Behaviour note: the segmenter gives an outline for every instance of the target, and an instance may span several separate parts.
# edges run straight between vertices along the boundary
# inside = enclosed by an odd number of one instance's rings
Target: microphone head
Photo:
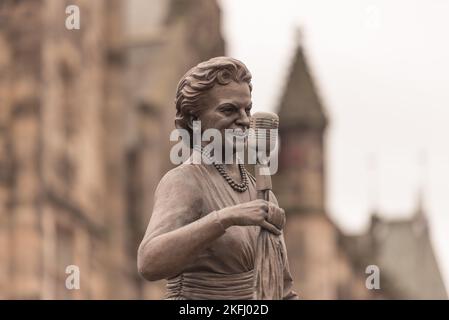
[[[265,152],[266,155],[269,155],[274,149],[276,145],[277,141],[279,122],[279,117],[275,113],[269,112],[257,112],[252,115],[250,121],[250,127],[248,139],[249,139],[249,147],[256,150],[256,152]]]
[[[255,129],[253,130],[260,129],[278,129],[279,125],[279,118],[277,114],[270,112],[256,112],[251,116],[250,123],[250,128]]]

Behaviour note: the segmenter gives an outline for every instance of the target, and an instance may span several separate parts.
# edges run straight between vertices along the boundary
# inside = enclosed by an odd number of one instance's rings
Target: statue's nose
[[[245,127],[243,128],[248,128],[250,124],[250,120],[248,116],[245,111],[242,111],[240,114],[240,116],[237,121],[237,122],[239,125]]]

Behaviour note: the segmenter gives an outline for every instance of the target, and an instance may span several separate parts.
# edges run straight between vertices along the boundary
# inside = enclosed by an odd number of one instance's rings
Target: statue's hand
[[[282,222],[283,220],[285,224],[285,215],[282,221],[282,217],[283,210],[279,208],[275,205],[264,200],[260,199],[224,208],[216,212],[217,213],[222,224],[225,228],[235,225],[242,226],[258,225],[277,235],[281,235],[281,231],[269,220],[271,217],[271,220],[279,225],[283,226]],[[273,210],[269,208],[273,206]]]
[[[284,228],[286,221],[285,210],[279,207],[275,204],[269,201],[268,205],[269,205],[267,221],[278,228],[280,231]]]

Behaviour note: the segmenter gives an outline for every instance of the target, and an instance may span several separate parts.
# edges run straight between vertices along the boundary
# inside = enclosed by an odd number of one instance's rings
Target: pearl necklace
[[[246,172],[246,170],[243,164],[238,164],[240,173],[242,179],[242,183],[236,183],[229,175],[225,170],[223,164],[219,164],[213,163],[213,164],[218,171],[233,189],[239,192],[245,192],[248,188],[248,180]]]
[[[201,153],[203,157],[207,158],[214,166],[220,174],[228,183],[234,190],[241,193],[246,191],[248,188],[248,179],[246,171],[244,165],[240,163],[238,164],[240,173],[242,179],[242,183],[238,183],[233,180],[226,171],[223,164],[216,163],[214,159],[210,156],[210,152],[206,152],[207,146],[201,150],[201,146],[196,146],[193,148]]]

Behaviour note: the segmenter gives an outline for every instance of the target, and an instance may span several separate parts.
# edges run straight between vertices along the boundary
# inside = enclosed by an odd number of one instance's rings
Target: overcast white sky
[[[227,45],[227,54],[243,61],[253,74],[253,95],[254,111],[275,110],[299,37],[297,27],[302,29],[302,42],[312,73],[330,119],[327,135],[328,207],[330,215],[346,232],[361,232],[367,227],[371,209],[376,206],[386,218],[409,217],[415,208],[419,187],[424,188],[424,202],[431,228],[432,238],[448,290],[449,286],[449,134],[449,15],[449,0],[412,0],[379,1],[357,0],[330,1],[318,0],[220,0],[223,16],[223,29]]]

